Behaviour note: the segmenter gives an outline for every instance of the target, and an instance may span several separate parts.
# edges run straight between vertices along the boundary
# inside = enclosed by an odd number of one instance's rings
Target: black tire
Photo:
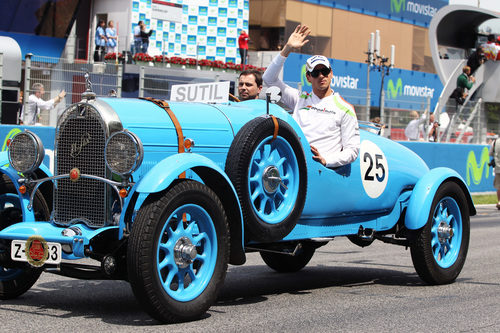
[[[134,294],[149,315],[162,322],[169,323],[193,320],[204,314],[214,302],[223,284],[227,269],[230,245],[228,221],[223,207],[219,199],[211,189],[200,183],[186,179],[174,185],[166,191],[151,195],[140,209],[133,225],[128,245],[128,275]],[[196,247],[196,257],[191,261],[183,259],[178,263],[180,252],[176,248],[185,245]],[[190,283],[198,279],[197,283]]]
[[[469,209],[465,195],[459,185],[453,182],[446,182],[439,187],[433,200],[428,220],[424,227],[416,231],[412,238],[410,247],[412,260],[416,271],[422,280],[431,285],[436,285],[452,283],[457,278],[461,271],[465,262],[468,250],[470,233]],[[449,217],[453,214],[449,224],[445,223],[445,219],[440,217]],[[443,230],[439,233],[437,232],[431,232],[432,229],[437,230]],[[452,248],[448,245],[453,244]],[[437,228],[441,225],[441,229]]]
[[[264,242],[269,242],[279,240],[288,235],[295,226],[304,206],[307,188],[307,175],[306,162],[303,148],[297,135],[290,125],[277,118],[279,129],[277,138],[273,141],[274,123],[271,118],[258,117],[244,125],[237,134],[231,145],[226,161],[225,170],[234,185],[239,197],[246,229],[249,239]],[[263,179],[271,174],[266,171],[274,168],[278,170],[280,181],[274,184],[274,188],[270,191],[265,187]],[[261,154],[261,166],[255,162],[257,154]],[[265,149],[270,152],[268,157],[264,158],[264,153]],[[275,154],[278,161],[274,162],[272,154]],[[253,194],[258,195],[252,199]]]
[[[287,273],[296,272],[302,269],[308,264],[315,252],[316,247],[308,244],[303,244],[301,248],[297,252],[295,255],[291,255],[271,252],[261,251],[260,254],[261,257],[267,266],[278,272],[283,273]]]
[[[15,298],[23,294],[31,288],[37,281],[42,271],[40,268],[34,268],[27,264],[22,268],[11,268],[0,266],[0,299],[4,300]],[[12,205],[14,200],[8,199],[9,203],[2,199],[0,202],[0,230],[1,230],[15,223],[23,222],[22,212],[19,208]],[[46,202],[43,197],[40,191],[36,192],[33,204],[36,220],[48,220],[50,217],[50,212]],[[9,194],[18,194],[11,180],[5,175],[1,175],[0,180],[0,197]],[[10,242],[1,239],[0,250],[0,261],[8,263],[10,260]]]

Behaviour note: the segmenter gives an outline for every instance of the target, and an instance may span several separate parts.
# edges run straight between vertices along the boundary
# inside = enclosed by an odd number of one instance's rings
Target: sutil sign
[[[173,101],[194,102],[217,103],[228,103],[230,84],[229,80],[224,82],[217,82],[197,84],[174,85],[172,88],[170,100]]]

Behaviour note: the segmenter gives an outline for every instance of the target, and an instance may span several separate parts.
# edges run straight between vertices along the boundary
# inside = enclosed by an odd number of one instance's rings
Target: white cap
[[[332,68],[331,67],[329,60],[324,56],[320,55],[315,55],[307,59],[306,64],[306,68],[307,72],[312,72],[316,66],[321,64],[328,68]]]

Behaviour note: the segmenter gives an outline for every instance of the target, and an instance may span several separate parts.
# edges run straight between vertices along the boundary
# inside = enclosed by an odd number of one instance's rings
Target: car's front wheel
[[[411,244],[411,255],[414,266],[421,279],[430,284],[445,284],[453,282],[460,273],[465,262],[469,244],[470,226],[468,205],[464,194],[459,185],[453,182],[446,182],[439,187],[433,200],[428,220],[424,227],[416,231]]]
[[[129,278],[134,294],[151,316],[162,322],[177,322],[197,319],[214,303],[223,283],[227,269],[229,253],[229,241],[228,222],[223,206],[215,193],[205,185],[194,181],[186,180],[176,184],[166,191],[151,195],[140,209],[133,225],[128,246],[128,268]]]
[[[10,247],[9,242],[5,240],[0,240],[0,299],[10,299],[18,297],[30,289],[37,281],[41,273],[41,269],[32,267],[27,264],[14,266],[10,259]],[[22,222],[23,220],[21,205],[15,186],[9,178],[5,175],[0,175],[0,230],[1,230],[15,223]],[[40,191],[37,191],[34,198],[33,207],[36,219],[39,220],[48,220],[50,216],[49,208]]]

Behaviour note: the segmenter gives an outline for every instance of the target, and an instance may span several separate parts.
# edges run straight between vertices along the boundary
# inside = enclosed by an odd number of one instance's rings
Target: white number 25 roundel
[[[386,187],[389,175],[389,172],[387,160],[383,152],[377,145],[370,141],[364,140],[361,144],[360,153],[358,158],[360,158],[360,168],[363,187],[368,196],[372,198],[377,198],[383,193]]]

